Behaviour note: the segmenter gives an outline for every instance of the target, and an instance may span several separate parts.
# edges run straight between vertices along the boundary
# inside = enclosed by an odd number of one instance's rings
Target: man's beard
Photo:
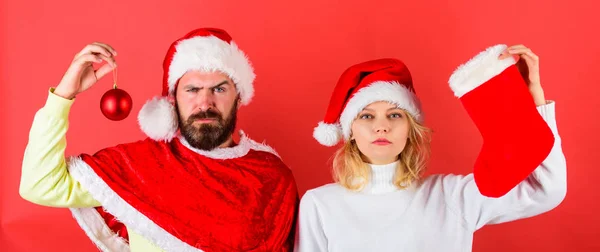
[[[181,115],[179,115],[179,119],[180,131],[186,140],[192,147],[203,150],[211,150],[220,146],[229,139],[236,127],[238,101],[236,100],[226,120],[223,118],[222,114],[210,109],[205,111],[190,115],[188,119],[183,123],[181,119]],[[193,126],[194,122],[199,119],[215,119],[215,122],[211,123],[205,123],[198,126]]]

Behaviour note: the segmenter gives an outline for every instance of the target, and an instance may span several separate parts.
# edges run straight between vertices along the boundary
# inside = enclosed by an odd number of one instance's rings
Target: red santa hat
[[[192,31],[171,44],[169,48],[163,63],[163,70],[162,95],[147,101],[138,114],[138,122],[143,132],[149,137],[158,141],[169,141],[175,137],[179,127],[177,114],[174,106],[167,98],[174,95],[178,81],[187,71],[195,70],[208,72],[219,71],[229,76],[235,84],[241,100],[241,105],[247,105],[251,100],[254,93],[253,82],[255,78],[254,70],[244,52],[240,50],[229,34],[222,29],[210,28],[201,28]]]
[[[324,120],[320,122],[313,132],[313,137],[321,144],[327,146],[335,146],[342,138],[346,141],[349,141],[351,125],[356,116],[366,107],[370,104],[379,101],[386,101],[394,104],[410,113],[418,122],[423,122],[423,116],[421,111],[420,102],[415,93],[410,72],[402,61],[388,58],[369,61],[352,66],[342,74],[332,94],[330,102]]]
[[[449,86],[460,101],[481,134],[483,139],[483,144],[474,166],[474,179],[479,190],[484,196],[495,197],[503,196],[530,175],[550,153],[555,140],[549,127],[537,110],[535,104],[524,80],[515,64],[517,59],[510,57],[500,60],[499,55],[507,49],[507,45],[495,45],[481,52],[454,71],[449,80]]]

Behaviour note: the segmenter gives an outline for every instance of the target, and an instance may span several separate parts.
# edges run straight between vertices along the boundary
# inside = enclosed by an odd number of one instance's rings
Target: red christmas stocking
[[[554,137],[550,129],[537,110],[535,104],[526,84],[515,65],[515,58],[499,60],[498,56],[506,49],[506,45],[498,45],[489,48],[458,68],[450,77],[449,84],[455,95],[461,102],[478,129],[483,138],[483,145],[475,163],[473,171],[476,184],[481,194],[490,197],[502,197],[522,181],[545,160],[554,143]]]

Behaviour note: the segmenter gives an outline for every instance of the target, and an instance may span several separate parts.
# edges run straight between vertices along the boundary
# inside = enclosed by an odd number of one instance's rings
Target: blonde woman
[[[504,61],[512,56],[520,58],[517,64],[527,67],[526,81],[537,111],[554,136],[554,143],[549,153],[533,173],[501,197],[487,197],[481,194],[473,175],[433,175],[426,178],[421,177],[429,157],[429,129],[424,125],[419,103],[413,88],[410,74],[403,62],[393,59],[383,59],[366,62],[350,67],[341,77],[334,91],[325,120],[315,130],[314,136],[322,145],[333,146],[340,140],[344,141],[343,147],[334,154],[333,175],[335,182],[307,191],[301,200],[297,229],[295,251],[381,251],[472,251],[473,233],[484,225],[501,223],[538,215],[554,208],[562,202],[566,193],[566,164],[556,126],[554,101],[546,101],[539,81],[538,58],[531,50],[521,45],[509,47],[502,46],[488,52],[497,54],[495,60]],[[511,121],[511,115],[496,115]]]

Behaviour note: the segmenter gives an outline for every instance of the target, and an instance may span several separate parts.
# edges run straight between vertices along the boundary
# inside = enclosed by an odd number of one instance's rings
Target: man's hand
[[[114,56],[117,55],[116,51],[110,46],[106,44],[96,42],[86,46],[83,50],[76,55],[70,66],[59,84],[54,91],[54,94],[67,99],[73,99],[78,94],[88,89],[96,83],[97,81],[110,72],[116,67]],[[102,63],[103,61],[108,62],[96,70],[93,67],[93,63]]]

